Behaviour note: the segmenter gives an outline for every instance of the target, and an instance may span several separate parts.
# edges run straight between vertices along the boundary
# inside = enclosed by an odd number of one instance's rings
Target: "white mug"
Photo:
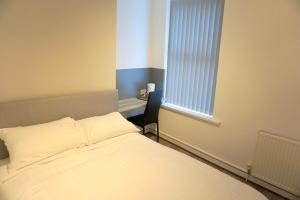
[[[147,94],[148,96],[150,92],[154,92],[155,90],[155,84],[153,83],[148,83],[147,86]]]

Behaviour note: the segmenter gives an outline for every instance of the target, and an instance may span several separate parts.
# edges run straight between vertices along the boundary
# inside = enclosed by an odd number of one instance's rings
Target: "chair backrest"
[[[145,122],[148,123],[157,123],[158,121],[158,117],[159,111],[162,101],[162,90],[156,90],[158,91],[150,92],[149,95],[148,100],[144,114],[145,118]]]

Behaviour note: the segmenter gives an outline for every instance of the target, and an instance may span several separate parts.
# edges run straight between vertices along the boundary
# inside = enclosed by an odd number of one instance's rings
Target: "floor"
[[[187,151],[176,145],[169,142],[168,141],[161,138],[160,139],[160,144],[164,145],[190,156],[207,164],[229,175],[236,179],[237,179],[253,187],[259,191],[263,194],[270,200],[287,200],[287,199],[264,188],[256,184],[249,182],[245,182],[244,178],[238,176],[224,169],[219,167],[208,161],[203,159],[198,156]],[[150,133],[146,133],[145,136],[151,139],[156,141],[156,137],[154,134]]]

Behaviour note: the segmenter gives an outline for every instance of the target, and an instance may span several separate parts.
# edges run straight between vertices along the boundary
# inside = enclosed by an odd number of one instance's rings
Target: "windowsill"
[[[166,103],[165,102],[162,106],[162,108],[181,114],[186,115],[184,116],[190,117],[195,119],[200,120],[218,127],[221,125],[221,121],[211,116],[188,110],[174,105]]]

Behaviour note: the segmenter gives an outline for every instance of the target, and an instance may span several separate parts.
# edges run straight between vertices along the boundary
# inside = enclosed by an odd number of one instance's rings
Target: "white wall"
[[[117,69],[144,68],[149,67],[150,35],[151,33],[149,23],[150,25],[151,1],[149,0],[117,0],[117,58],[116,65]]]
[[[162,15],[165,9],[160,0],[117,0],[117,55],[116,68],[119,69],[146,68],[162,68],[164,57],[163,55],[164,49],[160,47],[164,47],[164,25],[165,21]]]
[[[46,0],[41,1],[37,0],[21,0],[7,1],[0,1],[0,101],[4,101],[23,98],[89,91],[107,90],[116,88],[115,68],[115,28],[116,4],[114,0],[92,1],[76,1],[62,0],[58,1]]]
[[[300,0],[255,0],[249,1],[227,0],[225,4],[224,20],[220,53],[220,60],[217,81],[214,116],[223,122],[219,128],[198,120],[193,119],[162,109],[160,113],[160,120],[161,130],[169,135],[211,154],[242,169],[246,169],[246,165],[252,161],[258,131],[262,129],[287,137],[300,140],[299,128],[300,110],[300,66]]]
[[[166,0],[150,0],[152,4],[151,11],[151,15],[150,32],[150,43],[149,62],[151,67],[156,68],[164,68],[164,62],[165,42],[165,38],[166,16],[166,11],[167,7]]]

